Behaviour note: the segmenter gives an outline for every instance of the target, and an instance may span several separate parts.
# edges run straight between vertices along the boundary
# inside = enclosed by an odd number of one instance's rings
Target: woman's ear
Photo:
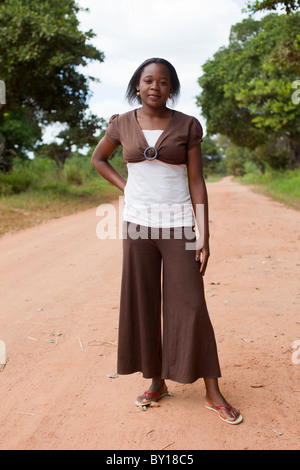
[[[136,85],[136,93],[139,98],[140,95],[140,83],[139,81]]]

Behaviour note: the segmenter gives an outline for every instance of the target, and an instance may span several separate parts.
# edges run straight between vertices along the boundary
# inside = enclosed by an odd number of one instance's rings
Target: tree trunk
[[[290,144],[290,169],[293,170],[294,170],[300,166],[300,143],[295,141],[291,141]]]
[[[4,171],[4,166],[3,155],[5,147],[3,142],[2,144],[0,141],[0,170]]]

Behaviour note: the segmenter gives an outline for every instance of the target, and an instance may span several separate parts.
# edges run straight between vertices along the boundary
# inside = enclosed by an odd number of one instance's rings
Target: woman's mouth
[[[149,99],[154,100],[158,100],[160,97],[160,95],[155,95],[151,94],[153,95],[148,95]]]

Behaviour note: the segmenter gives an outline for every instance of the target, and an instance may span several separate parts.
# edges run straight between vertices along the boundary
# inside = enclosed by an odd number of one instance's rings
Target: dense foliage
[[[290,169],[300,166],[300,105],[293,99],[294,87],[300,74],[300,12],[288,15],[270,14],[257,21],[250,17],[232,27],[228,47],[222,47],[214,56],[203,65],[203,75],[198,79],[202,92],[196,99],[207,121],[207,132],[212,135],[220,133],[228,136],[235,145],[253,150],[252,155],[257,161],[266,162],[273,168],[286,167],[288,157]]]
[[[299,8],[300,8],[300,0],[284,0],[280,1],[272,0],[255,0],[253,4],[253,2],[248,2],[247,6],[249,10],[253,13],[264,10],[276,10],[277,8],[281,8],[281,9],[286,11],[288,14],[295,11]]]
[[[72,145],[82,146],[86,143],[94,143],[93,136],[101,127],[101,121],[94,115],[88,114],[89,80],[95,80],[79,71],[91,61],[104,61],[104,54],[89,43],[95,34],[91,31],[81,32],[77,15],[80,9],[73,0],[0,0],[0,78],[6,84],[6,104],[0,107],[0,168],[6,171],[11,168],[15,157],[26,157],[28,151],[35,149],[41,139],[43,127],[53,123],[63,123],[64,133],[60,135],[62,142],[59,149],[62,163],[70,151]]]

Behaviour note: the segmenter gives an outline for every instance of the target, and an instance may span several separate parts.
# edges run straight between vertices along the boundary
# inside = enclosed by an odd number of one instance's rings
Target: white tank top
[[[128,177],[124,193],[124,201],[123,220],[144,226],[153,227],[161,227],[165,228],[191,226],[195,225],[192,205],[186,175],[186,165],[174,165],[165,163],[156,159],[151,161],[145,159],[145,161],[134,163],[127,163]],[[145,136],[149,146],[155,147],[157,141],[163,131],[161,130],[143,130]]]

